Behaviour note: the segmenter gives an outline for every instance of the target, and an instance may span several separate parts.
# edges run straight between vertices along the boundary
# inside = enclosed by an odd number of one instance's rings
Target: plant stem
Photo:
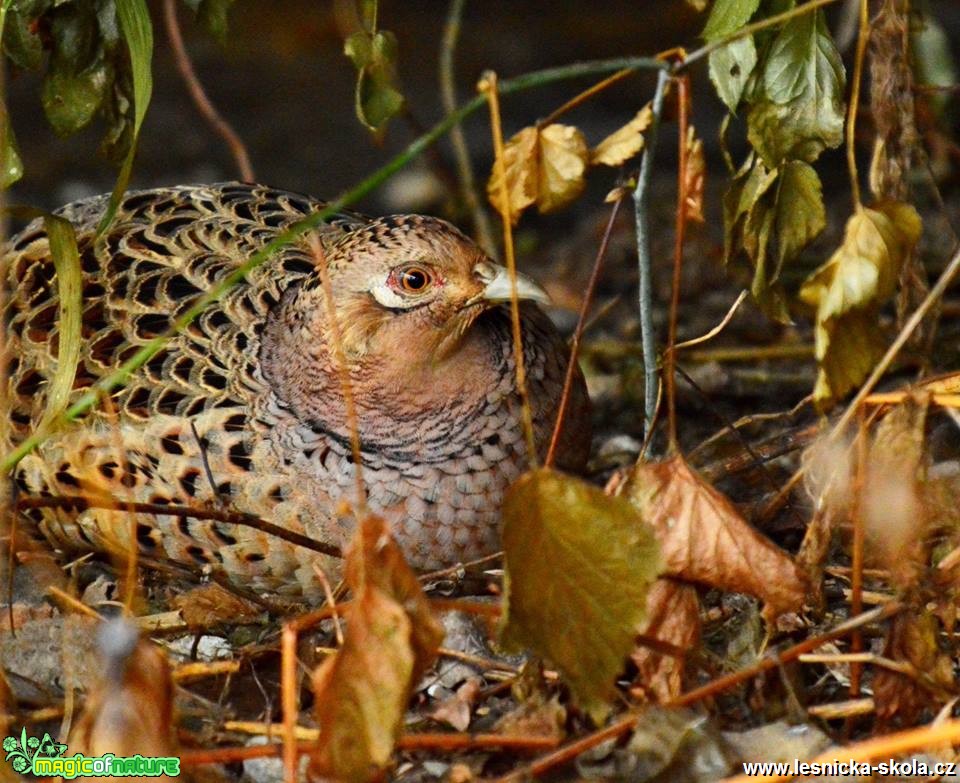
[[[868,0],[860,0],[859,27],[854,67],[846,128],[846,151],[852,194],[855,210],[859,211],[862,206],[860,188],[855,149],[855,133],[865,50],[870,33],[868,23]]]
[[[527,446],[530,469],[536,469],[538,461],[529,396],[526,381],[526,367],[524,357],[517,288],[516,265],[514,253],[509,196],[496,74],[490,70],[483,74],[477,88],[487,98],[490,110],[492,139],[495,153],[494,167],[499,185],[499,209],[503,228],[504,254],[511,284],[510,306],[514,359],[516,366],[516,385],[520,398],[523,429]]]
[[[496,247],[492,227],[487,213],[478,195],[471,159],[462,127],[458,124],[450,130],[450,139],[454,152],[458,172],[461,196],[470,211],[475,235],[479,245],[489,254],[494,253]],[[451,0],[442,38],[439,60],[439,76],[442,106],[447,115],[456,111],[456,93],[454,79],[453,58],[460,31],[462,14],[465,0]]]
[[[658,378],[655,334],[653,320],[652,283],[652,267],[649,224],[649,191],[664,96],[669,78],[667,71],[663,69],[659,74],[652,105],[652,119],[646,134],[645,146],[636,188],[633,195],[635,207],[635,219],[638,253],[639,281],[639,302],[642,352],[644,369],[644,440],[648,437],[653,425],[656,412]]]
[[[678,451],[676,419],[675,378],[675,346],[682,274],[683,246],[686,222],[687,202],[687,141],[689,90],[689,77],[685,74],[674,79],[677,85],[678,123],[678,180],[675,231],[673,276],[668,323],[668,335],[665,358],[664,379],[668,410],[668,449],[671,456]]]

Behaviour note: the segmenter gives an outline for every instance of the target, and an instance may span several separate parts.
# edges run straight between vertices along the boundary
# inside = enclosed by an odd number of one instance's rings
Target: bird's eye
[[[411,266],[400,269],[397,273],[396,276],[400,288],[404,291],[410,293],[420,293],[427,289],[433,282],[433,275],[427,269],[417,266]]]

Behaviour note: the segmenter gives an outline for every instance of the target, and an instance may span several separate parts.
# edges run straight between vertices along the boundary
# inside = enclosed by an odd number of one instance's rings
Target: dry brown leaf
[[[765,614],[768,619],[801,608],[805,594],[805,586],[798,568],[793,559],[750,526],[727,498],[700,478],[681,456],[677,456],[661,462],[641,464],[635,467],[622,491],[640,509],[643,519],[653,526],[661,546],[666,574],[729,591],[754,595],[766,603]]]
[[[893,619],[883,656],[893,660],[909,662],[923,679],[883,668],[877,668],[872,682],[878,717],[887,720],[897,717],[908,725],[912,725],[921,712],[944,703],[955,690],[956,685],[950,656],[940,650],[938,643],[938,628],[936,619],[928,612],[901,613]]]
[[[465,731],[469,728],[473,706],[481,690],[482,682],[479,677],[470,677],[458,688],[455,694],[442,702],[430,713],[430,717],[434,720],[448,725],[457,731]]]
[[[83,714],[74,726],[67,743],[70,755],[78,753],[88,756],[99,756],[110,753],[118,757],[131,757],[137,754],[146,757],[176,757],[177,746],[173,720],[173,687],[170,668],[164,653],[152,642],[140,639],[137,627],[124,620],[116,619],[103,624],[98,631],[98,642],[102,657],[103,679],[93,690],[86,702]],[[89,780],[115,780],[111,777],[96,777]]]
[[[543,214],[559,210],[577,198],[582,192],[585,186],[584,176],[588,159],[588,150],[584,136],[578,129],[572,126],[553,124],[543,128],[540,132],[539,174],[537,200],[538,208]]]
[[[508,140],[504,147],[504,167],[507,185],[508,204],[506,210],[502,205],[502,192],[496,162],[487,186],[488,197],[492,205],[502,214],[506,212],[509,216],[511,224],[516,224],[522,211],[536,201],[538,190],[538,161],[539,135],[537,129],[532,126],[523,129]]]
[[[918,399],[910,398],[887,414],[878,426],[867,455],[865,477],[860,507],[866,536],[867,552],[872,562],[889,571],[900,588],[913,587],[920,578],[926,559],[926,512],[921,494],[921,485],[925,447],[924,431],[930,396]]]
[[[264,616],[264,610],[260,606],[233,593],[214,582],[194,588],[174,597],[171,603],[173,607],[179,609],[187,625],[192,629],[203,629],[226,623],[237,624],[252,623]]]
[[[687,155],[685,178],[685,213],[688,220],[704,223],[703,207],[705,180],[705,161],[702,141],[697,135],[694,127],[690,125],[687,130],[687,137],[686,141]]]
[[[643,149],[644,141],[643,133],[649,126],[653,118],[652,107],[649,102],[636,115],[631,121],[602,140],[590,153],[590,165],[619,166],[637,154]]]
[[[586,142],[581,132],[573,126],[553,124],[539,130],[533,126],[522,129],[504,145],[504,160],[508,197],[507,212],[512,224],[516,224],[522,211],[535,202],[540,211],[544,213],[559,210],[578,197],[585,187],[585,174],[588,157]],[[490,201],[502,214],[500,180],[497,174],[498,168],[495,164],[486,190]]]
[[[661,578],[651,588],[647,601],[648,622],[642,631],[643,635],[650,637],[684,652],[696,648],[700,633],[699,601],[696,590],[693,586],[673,579]],[[635,695],[645,696],[659,703],[668,701],[682,693],[685,658],[667,654],[648,645],[639,644],[631,656],[638,670],[635,686],[632,691]]]
[[[417,580],[381,518],[369,516],[363,520],[348,553],[345,578],[355,597],[345,613],[347,626],[343,646],[316,669],[313,679],[319,736],[308,768],[311,779],[364,781],[378,778],[390,760],[412,687],[432,661],[443,633],[431,612]]]

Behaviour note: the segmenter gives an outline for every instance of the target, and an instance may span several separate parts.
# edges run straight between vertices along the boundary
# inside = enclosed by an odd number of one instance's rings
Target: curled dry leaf
[[[512,648],[526,648],[557,666],[578,702],[599,724],[606,715],[614,692],[614,678],[622,670],[644,616],[648,589],[660,570],[661,562],[654,534],[626,499],[605,495],[600,489],[581,480],[546,469],[526,473],[508,490],[503,509],[503,540],[505,567],[505,588],[502,641]]]
[[[643,149],[644,141],[643,133],[651,124],[653,117],[652,107],[649,102],[636,115],[631,121],[602,140],[590,153],[590,165],[619,166],[637,154]]]
[[[312,779],[364,781],[377,778],[390,759],[413,686],[432,661],[443,634],[430,609],[415,576],[380,518],[369,516],[362,521],[347,557],[346,580],[356,596],[346,612],[347,629],[342,647],[318,667],[313,678],[319,734],[308,772]]]
[[[697,135],[694,127],[690,125],[687,130],[687,137],[685,142],[687,150],[687,157],[684,188],[685,198],[685,213],[687,220],[704,223],[703,206],[705,179],[705,164],[702,140]]]
[[[496,164],[487,186],[489,200],[498,210],[509,215],[511,223],[515,224],[523,210],[535,202],[540,211],[545,213],[559,210],[577,198],[584,189],[588,152],[583,134],[573,126],[553,124],[541,129],[526,127],[513,136],[504,147],[504,166],[506,175],[508,204],[506,209],[501,208],[501,190]]]
[[[819,364],[819,371],[814,393],[815,400],[821,404],[840,397],[863,381],[883,351],[884,343],[877,329],[878,308],[894,293],[901,268],[920,237],[922,226],[921,219],[913,207],[904,202],[879,202],[872,208],[860,208],[848,221],[843,242],[831,258],[806,280],[800,292],[801,299],[816,309],[815,354]]]
[[[177,756],[173,717],[173,686],[169,664],[163,652],[151,641],[140,639],[138,629],[126,620],[116,619],[102,624],[98,632],[98,643],[101,660],[102,679],[88,697],[81,717],[74,726],[67,743],[71,754],[80,753],[89,756],[100,756],[110,752],[119,757],[145,756],[168,757]]]
[[[191,629],[200,630],[227,623],[235,625],[253,623],[264,617],[264,611],[262,607],[227,590],[218,584],[212,583],[194,588],[174,597],[171,603],[175,608],[179,609],[186,623]]]
[[[696,590],[692,585],[668,578],[657,579],[649,593],[647,603],[647,621],[642,631],[644,635],[674,648],[678,653],[695,649],[700,633],[699,601]],[[658,702],[665,702],[679,695],[682,691],[685,660],[682,655],[672,655],[660,649],[641,643],[631,655],[638,671],[633,694],[647,697]]]
[[[726,497],[701,479],[682,457],[677,456],[662,462],[641,464],[634,468],[621,492],[639,509],[644,520],[653,526],[660,544],[667,574],[725,590],[753,595],[766,603],[765,614],[769,619],[800,608],[805,595],[805,584],[793,559],[750,526]]]
[[[874,675],[873,688],[878,717],[888,720],[896,716],[910,724],[914,723],[923,711],[943,704],[953,696],[956,686],[951,657],[940,649],[937,619],[929,612],[902,613],[893,619],[883,653],[886,658],[911,664],[917,674],[912,677],[907,674],[878,667]]]

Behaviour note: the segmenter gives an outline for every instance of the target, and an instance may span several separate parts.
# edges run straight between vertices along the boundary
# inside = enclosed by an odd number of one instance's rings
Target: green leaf
[[[102,104],[112,80],[112,70],[105,61],[99,61],[93,66],[80,72],[72,72],[63,60],[52,58],[50,68],[43,82],[41,98],[47,118],[55,132],[61,136],[67,136],[88,125]]]
[[[840,56],[819,13],[808,13],[789,20],[775,39],[766,60],[763,77],[766,97],[777,103],[783,104],[809,93],[818,101],[826,103],[842,84],[844,71]]]
[[[355,108],[358,119],[369,129],[376,133],[382,132],[387,122],[403,108],[404,97],[395,87],[395,76],[398,48],[395,36],[390,31],[382,31],[371,34],[365,31],[358,31],[345,40],[344,51],[358,69],[358,75],[355,96]]]
[[[838,52],[819,12],[794,18],[787,23],[774,40],[764,66],[761,95],[748,112],[748,138],[769,168],[775,168],[784,161],[797,158],[811,162],[825,149],[838,146],[842,140],[844,117],[844,71]]]
[[[42,46],[39,36],[30,31],[28,18],[18,10],[17,6],[10,4],[3,25],[3,47],[4,51],[14,64],[21,68],[28,69],[35,69],[40,65],[42,58]]]
[[[951,54],[949,37],[944,29],[931,14],[927,13],[922,16],[922,24],[911,26],[910,41],[910,53],[917,82],[924,85],[947,87],[956,84],[960,79],[956,62]],[[945,92],[928,94],[926,98],[938,113],[942,112],[950,102],[950,94]]]
[[[718,95],[730,111],[734,114],[740,101],[747,83],[757,63],[757,55],[753,37],[746,36],[710,53],[708,58],[710,78],[717,91]]]
[[[644,616],[648,589],[661,569],[661,558],[651,529],[626,499],[608,496],[590,483],[546,469],[526,473],[508,490],[503,509],[503,543],[505,556],[504,609],[501,633],[503,642],[512,648],[526,648],[557,666],[575,697],[597,723],[603,721],[615,692],[614,679],[622,670]]]
[[[784,264],[794,260],[802,249],[825,229],[826,220],[820,180],[815,170],[807,163],[800,161],[790,161],[782,167],[777,198],[775,233],[777,240],[777,277]]]
[[[151,65],[153,49],[153,37],[152,24],[145,0],[117,0],[117,11],[121,29],[129,50],[133,83],[134,105],[134,118],[131,144],[125,160],[122,166],[108,206],[98,226],[97,233],[102,234],[111,222],[130,180],[140,129],[152,95],[152,84]]]
[[[708,41],[718,40],[737,31],[747,23],[759,7],[760,0],[716,0],[708,18],[706,25],[701,36]]]
[[[770,171],[751,154],[733,180],[724,196],[723,205],[725,237],[724,264],[729,264],[733,258],[744,246],[743,219],[754,210],[761,197],[767,192],[777,179],[778,173],[776,169]]]
[[[0,190],[4,190],[20,179],[23,175],[23,166],[16,143],[13,129],[5,106],[0,102]]]
[[[51,255],[55,266],[57,282],[57,299],[59,308],[58,331],[58,346],[56,372],[48,387],[46,407],[39,429],[43,430],[49,427],[67,406],[72,390],[80,356],[81,343],[82,275],[75,231],[71,223],[66,219],[52,215],[45,215],[44,220]]]
[[[193,8],[198,22],[216,39],[223,45],[226,41],[228,25],[228,13],[235,0],[202,0],[198,2],[188,2]]]

